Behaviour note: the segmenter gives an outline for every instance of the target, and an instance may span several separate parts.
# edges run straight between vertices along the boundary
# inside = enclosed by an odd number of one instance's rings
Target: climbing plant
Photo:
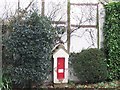
[[[109,72],[109,79],[113,80],[114,79],[120,79],[120,2],[116,2],[118,3],[112,3],[105,5],[105,14],[106,12],[104,27],[104,43],[105,51],[107,59],[107,64]]]

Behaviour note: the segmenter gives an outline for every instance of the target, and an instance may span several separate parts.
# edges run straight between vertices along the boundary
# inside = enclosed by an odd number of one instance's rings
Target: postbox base
[[[56,88],[58,87],[59,88],[64,88],[68,87],[68,84],[66,83],[62,83],[56,84],[56,83],[52,86]]]
[[[68,80],[65,79],[61,80],[55,79],[53,83],[57,84],[68,83]]]

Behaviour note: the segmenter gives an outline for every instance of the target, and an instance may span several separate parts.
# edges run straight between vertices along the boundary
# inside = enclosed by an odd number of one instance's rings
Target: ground
[[[53,85],[51,85],[43,86],[42,88],[58,88],[56,89],[60,88],[64,88],[72,90],[71,89],[73,90],[77,88],[98,88],[96,89],[103,88],[111,88],[117,90],[119,90],[120,88],[120,81],[114,81],[110,82],[102,82],[95,84],[88,84],[82,85],[80,84],[76,84],[72,82],[68,83],[70,84],[56,85],[53,87]],[[43,90],[44,90],[45,89],[43,89]]]

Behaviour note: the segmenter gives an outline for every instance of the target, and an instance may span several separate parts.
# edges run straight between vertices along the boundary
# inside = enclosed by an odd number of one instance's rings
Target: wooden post
[[[18,13],[19,15],[20,5],[20,0],[18,0]]]
[[[41,7],[42,5],[41,10],[41,15],[44,16],[45,11],[44,13],[45,9],[45,0],[42,0],[42,4]]]
[[[17,11],[18,15],[18,23],[20,19],[20,0],[18,0],[18,11],[17,9],[18,13]]]
[[[97,26],[96,24],[97,32],[97,46],[99,50],[100,46],[99,43],[100,41],[99,37],[100,39],[99,32],[99,9],[97,4]]]
[[[70,0],[67,0],[67,48],[69,54],[70,51]]]
[[[2,82],[2,49],[3,51],[2,45],[3,47],[2,42],[2,28],[3,22],[2,24],[2,19],[0,17],[0,82]]]

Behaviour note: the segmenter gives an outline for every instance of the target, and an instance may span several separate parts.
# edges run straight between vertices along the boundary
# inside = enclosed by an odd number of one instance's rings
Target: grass
[[[76,84],[74,82],[71,82],[67,85],[67,87],[60,87],[58,86],[58,87],[53,87],[52,84],[51,85],[47,85],[47,86],[42,87],[41,89],[38,89],[38,90],[41,90],[42,89],[42,90],[49,90],[51,87],[53,90],[59,89],[59,88],[63,88],[63,90],[69,90],[70,89],[70,90],[79,90],[79,89],[84,89],[84,88],[94,88],[94,89],[105,88],[109,90],[110,87],[111,89],[119,90],[120,89],[120,81],[112,81],[112,82],[100,82],[100,83],[96,83],[96,84],[84,84],[84,85],[81,85],[81,84]],[[11,89],[6,89],[6,90],[11,90]],[[31,89],[31,90],[34,90],[34,89]],[[0,90],[2,90],[0,89]],[[70,88],[71,88],[71,89]],[[62,90],[62,89],[61,89]]]
[[[119,88],[120,90],[120,81],[114,81],[110,82],[102,82],[95,84],[79,85],[80,84],[76,85],[76,88],[117,88],[118,89]]]
[[[87,88],[97,88],[95,89],[104,88],[109,89],[109,88],[118,90],[119,88],[120,90],[120,81],[113,81],[109,82],[102,82],[94,84],[86,84],[82,85],[80,84],[76,84],[73,82],[69,82],[68,86],[66,87],[56,87],[59,88],[69,88],[67,89],[72,88],[74,88],[71,90],[74,90],[75,88],[75,90],[80,88],[84,88],[82,89]],[[47,89],[52,88],[57,88],[52,86],[53,85],[49,85],[42,88],[47,88],[45,89],[49,88]]]

